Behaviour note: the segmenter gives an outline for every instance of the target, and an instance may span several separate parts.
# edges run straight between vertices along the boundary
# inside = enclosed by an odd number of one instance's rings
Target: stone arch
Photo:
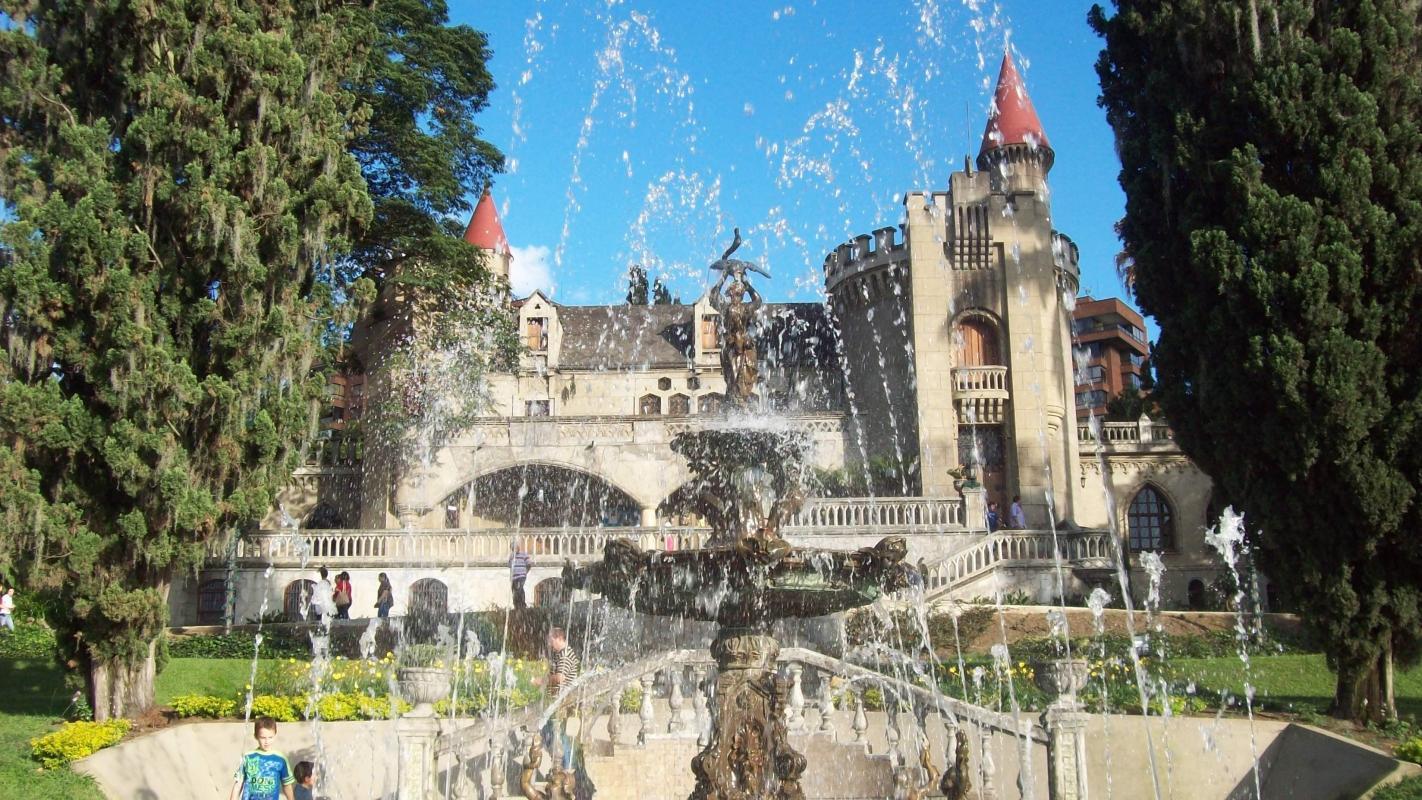
[[[980,308],[968,308],[957,314],[952,321],[952,333],[955,344],[955,366],[1003,366],[1006,361],[1003,346],[1003,327],[999,319],[988,310]]]
[[[312,603],[316,587],[316,582],[308,579],[299,579],[289,583],[283,593],[283,611],[288,621],[295,622],[304,619],[303,610],[306,612],[305,616],[309,616],[315,613]]]
[[[1178,507],[1166,491],[1156,481],[1147,481],[1136,490],[1124,507],[1127,544],[1130,552],[1161,551],[1174,550],[1177,542],[1176,529]]]
[[[344,516],[335,505],[324,500],[317,503],[315,507],[306,515],[301,524],[301,528],[313,530],[320,529],[338,529],[348,527],[345,522]]]
[[[498,527],[513,525],[526,528],[577,526],[581,527],[631,525],[639,524],[643,503],[627,489],[608,476],[575,465],[547,460],[531,460],[482,470],[446,496],[439,506],[470,504],[474,516],[485,521],[471,525],[480,526],[497,519]]]

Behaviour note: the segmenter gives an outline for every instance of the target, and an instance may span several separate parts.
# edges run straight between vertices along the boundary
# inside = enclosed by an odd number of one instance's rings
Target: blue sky
[[[903,191],[946,187],[949,173],[978,148],[1004,45],[1009,41],[1057,158],[1051,181],[1055,225],[1081,246],[1084,289],[1102,297],[1123,294],[1111,264],[1119,247],[1111,226],[1124,212],[1112,135],[1099,108],[1094,63],[1101,45],[1084,21],[1091,2],[785,0],[776,3],[514,2],[452,4],[451,18],[489,33],[497,88],[479,124],[510,158],[510,170],[496,180],[495,193],[516,256],[515,287],[551,286],[554,298],[565,303],[620,302],[628,264],[642,263],[689,302],[712,277],[705,267],[728,245],[733,224],[748,238],[738,256],[765,262],[775,277],[764,286],[772,300],[815,300],[819,295],[822,257],[840,241],[901,220]]]

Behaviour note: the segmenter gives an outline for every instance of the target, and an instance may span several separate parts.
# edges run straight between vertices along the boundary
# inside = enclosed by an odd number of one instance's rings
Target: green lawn
[[[155,688],[157,703],[168,704],[173,697],[186,694],[210,695],[231,698],[244,691],[251,674],[251,659],[175,658],[170,660],[163,672],[158,676]]]
[[[1256,699],[1268,709],[1324,712],[1331,703],[1334,692],[1334,675],[1327,667],[1322,654],[1261,656],[1251,659],[1252,683],[1256,689]],[[1200,689],[1210,691],[1229,691],[1239,698],[1243,695],[1244,674],[1240,661],[1232,656],[1200,659],[1169,659],[1174,673],[1180,679],[1193,679]],[[1422,719],[1422,666],[1396,673],[1394,686],[1399,716]]]
[[[51,661],[43,659],[0,659],[0,720],[0,797],[30,800],[103,800],[101,793],[91,780],[65,769],[40,772],[30,757],[29,739],[48,733],[68,706],[71,693],[64,689],[61,670]]]

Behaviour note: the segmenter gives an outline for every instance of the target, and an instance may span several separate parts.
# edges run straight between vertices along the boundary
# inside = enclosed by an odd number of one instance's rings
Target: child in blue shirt
[[[272,749],[276,735],[276,721],[269,717],[261,717],[254,722],[254,735],[258,748],[245,754],[234,777],[234,784],[229,795],[230,800],[294,800],[293,786],[295,781],[286,757]]]

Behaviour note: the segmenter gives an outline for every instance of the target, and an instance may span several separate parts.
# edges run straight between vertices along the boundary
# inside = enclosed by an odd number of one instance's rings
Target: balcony
[[[997,424],[1004,421],[1010,393],[1007,387],[1007,366],[969,366],[954,368],[953,373],[953,387],[955,404],[959,424]]]
[[[1078,439],[1082,455],[1088,455],[1099,445],[1101,452],[1108,454],[1114,453],[1178,451],[1173,432],[1165,421],[1142,416],[1139,420],[1131,422],[1104,422],[1095,417],[1091,422],[1078,424]]]

